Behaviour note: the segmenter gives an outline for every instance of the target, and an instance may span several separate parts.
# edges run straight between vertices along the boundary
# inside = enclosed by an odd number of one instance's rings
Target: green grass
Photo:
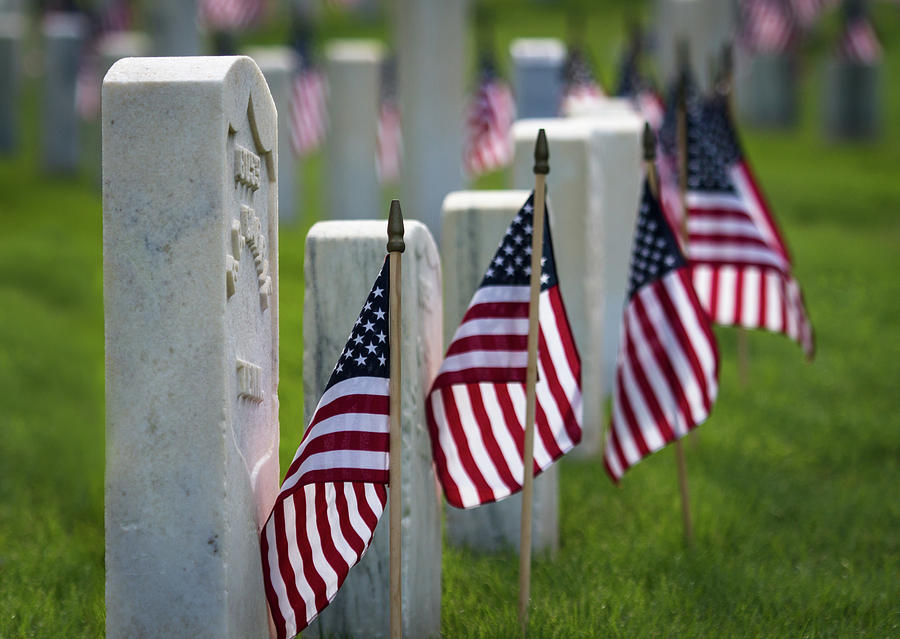
[[[781,336],[750,334],[750,383],[743,389],[737,382],[735,331],[718,329],[722,359],[721,391],[712,417],[686,446],[696,539],[692,549],[683,547],[674,455],[667,449],[636,466],[616,489],[596,461],[561,461],[561,548],[556,558],[537,557],[534,563],[531,637],[745,636],[790,637],[900,636],[900,396],[894,388],[900,376],[900,283],[900,88],[886,83],[887,136],[877,144],[835,146],[820,139],[817,65],[828,40],[819,34],[806,54],[802,126],[788,133],[746,132],[747,149],[789,239],[817,334],[819,356],[811,366],[803,362],[800,349]],[[76,180],[48,179],[36,169],[34,116],[27,117],[26,146],[14,157],[0,159],[0,476],[0,637],[95,637],[103,634],[103,525],[104,411],[100,201],[88,171]],[[517,559],[510,553],[486,557],[444,547],[443,628],[446,637],[514,637]],[[301,332],[303,239],[319,210],[321,162],[316,157],[304,167],[307,206],[298,225],[281,230],[281,386],[282,468],[293,453],[302,431]],[[553,8],[513,10],[506,1],[507,18],[497,28],[497,47],[502,52],[513,35],[563,35],[565,18]],[[587,25],[595,58],[610,79],[626,2],[596,10]],[[900,64],[900,26],[895,8],[878,7],[878,23],[888,53],[885,81]],[[380,24],[354,25],[333,17],[326,26],[328,35],[384,34]],[[478,184],[500,187],[504,176],[494,174]],[[26,102],[30,113],[36,101],[30,86]]]

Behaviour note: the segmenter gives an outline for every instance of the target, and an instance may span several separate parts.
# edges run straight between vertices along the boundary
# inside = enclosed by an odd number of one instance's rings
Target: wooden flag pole
[[[681,439],[675,439],[673,443],[676,457],[678,478],[681,497],[682,512],[685,540],[688,545],[692,544],[693,536],[693,531],[685,456]],[[659,198],[659,180],[655,165],[656,151],[656,137],[650,125],[646,122],[643,134],[643,149],[649,185],[654,198]],[[683,79],[679,91],[679,128],[682,123],[680,119],[683,112]],[[683,237],[686,252],[687,238],[686,231]],[[687,209],[685,207],[685,218]]]
[[[389,356],[390,360],[389,403],[390,446],[389,463],[390,544],[390,639],[402,639],[401,577],[402,451],[401,420],[401,255],[405,249],[403,219],[399,201],[395,199],[391,202],[388,223],[388,235],[387,250],[389,254]]]
[[[546,176],[549,172],[549,154],[545,130],[539,129],[534,155],[535,161],[534,167],[535,181],[530,286],[526,381],[526,410],[523,461],[523,488],[522,493],[518,611],[522,637],[526,635],[530,594],[530,576],[531,566],[534,445],[539,318],[539,299],[542,268],[544,211]]]

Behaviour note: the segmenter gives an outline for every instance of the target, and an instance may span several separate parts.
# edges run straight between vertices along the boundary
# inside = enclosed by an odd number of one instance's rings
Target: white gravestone
[[[327,171],[327,216],[332,219],[374,219],[382,216],[381,192],[376,169],[376,145],[379,110],[380,77],[384,55],[382,46],[378,41],[360,40],[339,40],[330,42],[325,51],[325,68],[329,89],[329,129],[326,141]]]
[[[438,637],[440,633],[441,573],[441,518],[423,399],[442,361],[440,260],[436,246],[426,227],[417,221],[405,220],[405,250],[402,260],[402,476],[402,624],[404,637]],[[307,238],[305,263],[304,340],[304,406],[308,423],[370,287],[383,262],[387,237],[385,221],[333,221],[314,224]],[[370,549],[354,568],[328,608],[304,632],[304,637],[389,638],[389,509],[396,506],[389,502],[376,529]]]
[[[445,194],[462,187],[463,130],[466,92],[468,88],[466,53],[468,44],[467,21],[468,0],[396,0],[393,5],[394,41],[397,52],[398,92],[403,134],[402,198],[404,209],[415,212],[415,216],[426,224],[436,240],[440,242],[441,205]]]
[[[882,130],[883,111],[882,63],[868,64],[849,61],[832,57],[823,62],[823,76],[824,96],[823,111],[825,131],[826,135],[834,139],[877,139]]]
[[[103,226],[106,351],[106,637],[266,637],[269,631],[258,536],[278,492],[278,262],[276,110],[262,75],[251,59],[245,57],[129,58],[114,64],[103,83]]]
[[[85,39],[87,25],[81,14],[69,13],[51,13],[43,21],[45,56],[42,131],[42,159],[44,168],[51,172],[68,173],[77,171],[80,159],[79,124],[75,103],[77,73]]]
[[[734,85],[736,106],[741,119],[754,126],[780,128],[793,126],[797,122],[798,112],[798,82],[795,57],[790,53],[763,53],[753,54],[739,47],[736,55]]]
[[[283,223],[291,223],[297,219],[297,163],[291,149],[290,135],[291,137],[290,113],[293,90],[293,80],[298,64],[297,54],[292,48],[279,46],[249,48],[245,53],[253,59],[263,73],[275,102],[278,115],[278,148],[284,150],[279,158],[279,220]]]
[[[157,56],[195,56],[201,54],[201,41],[197,15],[197,0],[156,0],[147,4],[149,29],[153,40],[153,54]]]
[[[623,112],[602,117],[584,118],[520,120],[514,126],[513,184],[521,189],[533,183],[533,158],[534,142],[539,128],[545,128],[550,149],[550,173],[547,179],[551,219],[560,287],[581,358],[584,420],[582,441],[570,454],[577,456],[591,456],[600,452],[605,418],[604,403],[613,386],[622,310],[626,295],[630,251],[637,211],[641,181],[641,134],[644,124],[636,114]]]
[[[485,273],[509,224],[528,198],[530,190],[510,190],[506,191],[459,191],[448,194],[443,203],[443,230],[442,247],[444,283],[444,327],[445,343],[449,343]],[[445,510],[447,539],[452,545],[469,547],[478,551],[489,552],[512,548],[518,552],[520,546],[521,492],[500,501],[465,510],[447,506]],[[536,552],[547,551],[554,552],[558,546],[558,465],[553,464],[535,479],[533,496],[532,547]]]
[[[0,12],[0,153],[10,152],[17,146],[19,139],[19,77],[21,66],[21,53],[22,41],[25,29],[25,21],[22,15],[11,11]]]
[[[718,63],[721,57],[722,47],[733,39],[735,24],[735,3],[730,0],[657,0],[655,16],[656,34],[656,67],[665,86],[674,80],[677,74],[677,64],[676,47],[681,40],[689,44],[689,62],[692,73],[703,91],[711,90],[710,66],[712,62]]]
[[[510,46],[510,54],[513,66],[513,87],[516,98],[517,117],[522,118],[556,117],[559,112],[562,101],[564,86],[563,72],[567,51],[562,41],[554,38],[525,38],[514,40]]]

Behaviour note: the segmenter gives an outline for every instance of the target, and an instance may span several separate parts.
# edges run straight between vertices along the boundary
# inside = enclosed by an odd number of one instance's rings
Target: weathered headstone
[[[197,0],[156,0],[147,4],[149,28],[153,42],[153,55],[158,56],[195,56],[201,54],[201,40],[197,18]]]
[[[578,456],[593,455],[601,451],[605,396],[612,391],[622,307],[625,300],[630,252],[639,198],[641,173],[640,138],[644,122],[634,113],[620,112],[601,117],[517,121],[514,127],[515,146],[513,168],[513,185],[520,188],[529,187],[533,180],[533,148],[538,129],[545,128],[549,144],[551,173],[548,177],[548,189],[560,287],[582,362],[583,440],[570,454]]]
[[[444,279],[444,341],[449,344],[510,222],[528,198],[530,191],[524,190],[503,191],[459,191],[448,194],[443,205],[442,263]],[[521,492],[500,501],[465,510],[446,506],[446,536],[451,544],[488,552],[511,548],[517,551],[520,546]],[[535,479],[533,496],[532,547],[535,551],[555,551],[558,546],[558,471],[555,463]]]
[[[7,11],[0,14],[0,153],[12,151],[18,145],[19,107],[19,78],[21,63],[21,50],[25,24],[24,17],[18,13]]]
[[[798,110],[797,81],[794,58],[789,54],[751,54],[740,49],[736,57],[735,78],[735,97],[737,109],[741,119],[752,125],[766,127],[788,127],[796,123]]]
[[[407,220],[402,270],[402,426],[403,432],[402,455],[402,611],[404,636],[425,638],[440,636],[441,562],[441,519],[424,406],[424,397],[441,363],[441,274],[437,248],[428,230],[419,222]],[[308,423],[356,318],[360,306],[385,257],[386,223],[382,221],[333,221],[314,224],[307,238],[305,265],[306,291],[304,305],[304,406]],[[389,638],[389,509],[396,506],[388,502],[365,557],[352,570],[333,601],[305,632],[303,636]]]
[[[513,87],[516,98],[516,110],[519,118],[557,117],[562,102],[564,87],[563,69],[566,57],[566,48],[562,41],[554,38],[524,38],[515,40],[510,44],[510,54],[513,66]]]
[[[282,223],[290,223],[297,219],[297,165],[294,155],[291,151],[291,135],[290,114],[293,90],[293,79],[299,63],[296,52],[291,47],[269,46],[249,48],[245,53],[254,59],[264,75],[275,103],[278,114],[278,146],[282,151],[279,160],[279,218]]]
[[[683,41],[689,43],[690,67],[693,75],[702,90],[708,91],[712,88],[709,70],[711,61],[719,59],[723,45],[732,41],[736,20],[735,3],[730,0],[657,0],[655,14],[656,56],[656,66],[662,81],[667,84],[676,77],[678,60],[675,53],[678,42]]]
[[[44,39],[45,57],[42,126],[42,160],[44,168],[50,172],[69,173],[77,171],[80,159],[79,122],[76,110],[76,82],[87,26],[82,16],[74,13],[50,13],[45,19],[42,26]]]
[[[382,45],[376,41],[362,40],[336,40],[327,45],[325,68],[329,89],[329,131],[326,139],[327,173],[327,205],[328,217],[334,219],[374,219],[382,216],[380,190],[376,168],[377,134],[380,76],[384,55]]]
[[[103,225],[106,352],[106,637],[265,637],[269,633],[258,536],[278,492],[278,254],[276,110],[261,72],[247,57],[129,58],[115,63],[103,84]]]
[[[883,107],[882,70],[880,64],[866,64],[831,58],[824,63],[824,122],[826,135],[832,138],[843,139],[874,139],[881,133],[883,121]]]
[[[403,132],[402,200],[404,208],[426,224],[435,238],[440,241],[441,205],[446,193],[461,188],[463,181],[462,167],[464,98],[467,87],[466,51],[468,40],[466,26],[468,0],[398,0],[393,3],[394,42],[397,50],[398,74],[398,91]]]

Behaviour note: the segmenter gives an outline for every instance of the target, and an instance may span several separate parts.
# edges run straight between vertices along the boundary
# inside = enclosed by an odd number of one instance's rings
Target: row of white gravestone
[[[256,534],[274,500],[278,479],[278,169],[275,106],[261,73],[249,57],[177,59],[135,58],[119,61],[108,73],[103,90],[104,223],[104,278],[107,371],[107,474],[106,497],[107,633],[109,637],[161,634],[169,636],[263,636],[267,627]],[[442,356],[442,319],[454,327],[504,227],[527,195],[522,191],[500,194],[456,193],[445,202],[447,315],[442,317],[441,265],[435,244],[425,226],[409,220],[404,272],[403,611],[407,636],[437,636],[440,626],[441,501],[434,477],[422,401]],[[584,396],[603,397],[607,308],[598,302],[599,292],[615,299],[611,279],[625,280],[625,261],[605,233],[628,237],[637,202],[639,121],[634,117],[523,121],[517,125],[516,179],[530,187],[530,163],[536,127],[546,127],[553,152],[551,217],[561,281],[585,365]],[[384,222],[330,222],[316,225],[308,236],[306,266],[304,393],[308,413],[314,406],[367,285],[383,256]],[[374,545],[309,633],[387,636],[387,534],[377,530]],[[516,498],[491,506],[453,514],[447,518],[450,541],[489,550],[517,544],[518,503]],[[535,548],[554,550],[558,537],[557,476],[553,469],[536,482]],[[585,421],[585,450],[599,450],[599,409]]]

